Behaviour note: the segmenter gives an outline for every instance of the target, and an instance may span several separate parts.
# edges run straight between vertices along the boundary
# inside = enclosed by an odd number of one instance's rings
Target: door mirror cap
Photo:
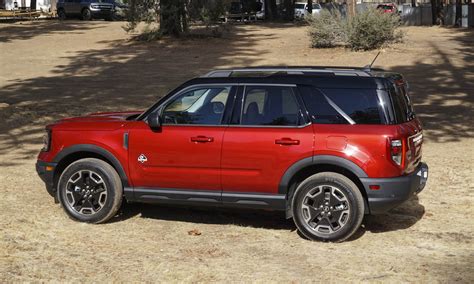
[[[158,130],[162,127],[161,118],[158,113],[151,113],[147,118],[147,122],[149,126],[152,130]]]

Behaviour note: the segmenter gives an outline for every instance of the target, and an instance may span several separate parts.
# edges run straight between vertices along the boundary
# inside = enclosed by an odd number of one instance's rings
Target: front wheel
[[[84,9],[83,9],[81,14],[82,18],[82,20],[87,21],[91,20],[92,19],[92,15],[90,10],[86,8]]]
[[[298,186],[295,192],[292,202],[293,217],[296,225],[301,233],[309,239],[323,241],[341,242],[347,239],[354,234],[361,225],[364,215],[364,200],[361,193],[356,185],[347,177],[337,173],[329,172],[322,172],[309,177]]]
[[[58,16],[59,20],[63,21],[64,20],[66,19],[66,14],[64,10],[65,9],[60,9],[58,12]]]
[[[101,223],[105,222],[114,216],[120,207],[123,193],[121,180],[118,174],[112,166],[104,161],[92,158],[85,158],[77,161],[71,164],[64,170],[59,179],[58,186],[58,198],[63,208],[72,219],[83,222],[94,223]]]

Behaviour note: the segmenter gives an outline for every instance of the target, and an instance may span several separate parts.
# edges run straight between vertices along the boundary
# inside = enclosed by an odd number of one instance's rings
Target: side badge
[[[142,164],[146,162],[147,162],[147,157],[143,154],[141,154],[138,158],[138,162],[142,163]]]

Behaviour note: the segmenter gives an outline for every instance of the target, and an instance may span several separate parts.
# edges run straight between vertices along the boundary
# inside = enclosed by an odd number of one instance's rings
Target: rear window
[[[302,94],[304,102],[310,114],[313,123],[322,124],[347,124],[351,123],[358,124],[385,124],[385,120],[379,102],[376,90],[368,89],[319,89],[312,87],[302,87]]]

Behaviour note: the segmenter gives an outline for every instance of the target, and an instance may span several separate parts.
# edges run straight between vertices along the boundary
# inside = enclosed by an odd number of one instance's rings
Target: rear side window
[[[304,102],[310,114],[313,123],[322,124],[385,124],[385,120],[379,102],[376,90],[368,89],[319,89],[312,87],[302,87],[301,89]]]
[[[241,125],[252,125],[285,126],[295,126],[299,125],[300,117],[300,112],[294,93],[290,87],[270,86],[247,86],[245,89],[243,104],[241,112]]]

